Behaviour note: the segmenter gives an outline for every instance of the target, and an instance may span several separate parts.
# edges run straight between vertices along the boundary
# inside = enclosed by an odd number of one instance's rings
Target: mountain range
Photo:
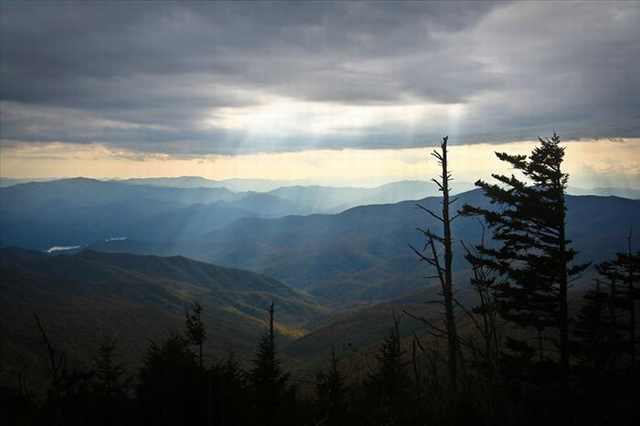
[[[235,193],[223,188],[180,188],[153,186],[131,185],[119,182],[105,182],[92,179],[79,178],[54,181],[26,183],[0,189],[0,246],[17,246],[40,250],[44,250],[52,246],[65,246],[84,245],[116,236],[154,241],[168,241],[188,238],[188,227],[201,226],[200,230],[210,230],[239,218],[249,216],[265,217],[305,213],[302,209],[285,200],[263,193]]]
[[[179,254],[220,264],[243,268],[273,276],[292,287],[305,290],[333,304],[348,305],[386,301],[407,295],[425,287],[424,275],[429,275],[429,269],[418,261],[409,244],[420,248],[424,242],[416,227],[438,229],[438,222],[418,208],[417,203],[436,212],[442,199],[435,197],[428,197],[417,202],[407,201],[393,204],[361,206],[333,215],[290,216],[270,219],[244,218],[206,234],[193,241],[168,245],[149,244],[139,241],[117,241],[96,244],[93,248],[97,250],[148,253],[163,255]],[[640,201],[614,197],[582,196],[567,196],[567,232],[579,252],[578,261],[601,261],[624,249],[629,229],[640,227]],[[460,275],[459,279],[465,281],[468,267],[462,256],[461,240],[472,245],[480,240],[483,229],[476,219],[460,217],[454,222],[453,231],[455,242],[454,272]],[[466,203],[488,207],[488,202],[478,190],[459,194],[456,209]]]
[[[182,327],[185,306],[196,300],[204,305],[211,354],[232,350],[247,356],[264,330],[265,308],[272,301],[276,302],[279,339],[285,355],[294,359],[321,359],[333,343],[354,352],[374,344],[387,332],[393,314],[408,310],[431,315],[434,310],[423,303],[437,296],[438,286],[424,277],[432,272],[408,246],[422,247],[423,241],[417,227],[438,230],[438,223],[417,206],[438,210],[442,199],[436,196],[418,196],[428,187],[425,182],[409,181],[372,188],[282,187],[264,192],[235,192],[223,187],[204,187],[196,180],[178,185],[172,180],[151,182],[96,181],[88,178],[18,184],[0,189],[0,255],[0,331],[6,337],[2,350],[17,359],[34,360],[42,355],[42,346],[32,314],[38,313],[53,339],[84,360],[95,347],[100,334],[116,334],[135,363],[150,339],[156,339]],[[624,249],[629,229],[640,227],[640,201],[610,196],[567,196],[567,231],[579,253],[579,261],[601,261]],[[454,276],[462,298],[468,291],[468,267],[462,256],[461,240],[471,245],[480,240],[483,230],[475,219],[459,217],[454,223]],[[455,209],[467,204],[490,206],[479,190],[474,190],[458,194]],[[574,284],[577,289],[589,282],[594,272],[592,267]],[[415,331],[415,323],[403,320],[406,336]],[[53,246],[60,246],[54,256],[42,252]]]
[[[17,246],[44,251],[53,246],[82,246],[114,237],[168,243],[195,239],[201,235],[245,217],[267,218],[316,213],[334,213],[359,204],[373,204],[421,197],[429,187],[418,182],[406,182],[386,185],[376,188],[284,187],[268,192],[234,192],[212,181],[201,178],[174,178],[121,181],[102,181],[84,178],[75,178],[42,182],[28,182],[0,188],[0,246]]]
[[[0,188],[0,246],[18,246],[31,249],[46,250],[55,246],[85,246],[116,237],[151,243],[171,244],[199,239],[209,232],[221,229],[242,218],[278,218],[291,215],[332,214],[343,212],[357,206],[392,204],[407,200],[417,200],[436,195],[433,185],[422,181],[402,181],[371,188],[350,188],[315,186],[284,186],[265,192],[251,191],[235,192],[223,186],[240,183],[246,187],[277,185],[278,181],[247,180],[213,181],[198,177],[137,179],[121,181],[103,181],[81,178],[22,183]],[[456,183],[457,190],[469,189],[472,184]]]

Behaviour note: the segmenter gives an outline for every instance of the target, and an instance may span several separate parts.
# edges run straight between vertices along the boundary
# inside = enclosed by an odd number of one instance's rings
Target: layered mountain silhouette
[[[295,288],[304,289],[315,295],[340,304],[372,303],[395,299],[422,289],[429,283],[424,278],[430,272],[426,265],[419,263],[409,244],[420,248],[424,242],[416,227],[439,229],[436,221],[418,208],[416,203],[437,211],[441,201],[439,197],[429,197],[416,202],[408,201],[393,204],[356,207],[335,215],[291,216],[271,219],[243,218],[187,244],[161,245],[149,245],[139,241],[117,241],[95,245],[96,250],[165,254],[180,254],[221,264],[249,269],[272,276]],[[581,260],[601,261],[624,248],[629,230],[640,226],[640,201],[614,197],[584,196],[567,196],[568,213],[567,229]],[[468,266],[462,256],[461,240],[473,245],[480,240],[483,229],[476,219],[457,218],[453,225],[455,263],[453,268],[464,279]],[[479,191],[471,191],[459,195],[456,207],[465,203],[484,205],[488,203]]]
[[[424,183],[409,181],[385,185],[377,188],[287,187],[271,190],[279,181],[241,180],[213,181],[198,177],[133,179],[122,181],[105,181],[83,178],[64,179],[42,182],[19,183],[0,189],[0,246],[17,246],[44,251],[53,246],[82,246],[113,237],[124,237],[128,239],[167,243],[196,239],[210,231],[220,228],[238,219],[249,217],[269,218],[316,213],[334,213],[362,204],[376,204],[424,197],[428,187]],[[257,190],[246,191],[246,187]]]
[[[307,215],[317,213],[338,213],[360,206],[398,203],[404,200],[416,200],[435,195],[433,185],[419,181],[403,181],[372,188],[343,188],[316,186],[286,186],[271,190],[278,181],[246,180],[212,181],[197,177],[137,179],[122,181],[104,181],[82,178],[23,183],[0,188],[0,246],[16,246],[43,251],[53,246],[83,246],[116,237],[153,243],[169,244],[199,239],[206,234],[244,218],[277,218],[293,215]],[[235,188],[271,189],[266,192],[249,191],[233,192],[224,185]],[[457,183],[457,189],[468,188],[470,184]]]
[[[41,250],[54,246],[84,245],[115,236],[150,241],[169,241],[193,238],[189,231],[190,227],[198,227],[201,233],[229,223],[236,219],[249,216],[266,217],[276,217],[288,214],[301,214],[306,212],[288,201],[267,194],[253,192],[235,193],[223,188],[177,188],[156,186],[131,185],[120,182],[106,182],[93,179],[77,178],[45,182],[26,183],[0,189],[0,246],[17,246]]]

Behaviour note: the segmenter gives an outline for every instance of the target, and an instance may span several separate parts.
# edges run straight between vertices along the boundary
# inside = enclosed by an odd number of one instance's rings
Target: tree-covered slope
[[[207,353],[233,351],[243,354],[250,353],[265,327],[266,308],[273,300],[278,310],[277,329],[283,339],[288,340],[301,335],[309,325],[323,316],[327,311],[310,297],[291,289],[274,279],[247,271],[221,267],[180,257],[139,256],[128,254],[114,254],[85,251],[69,256],[51,256],[19,249],[0,249],[0,323],[12,325],[3,330],[3,350],[27,360],[43,355],[43,348],[33,315],[39,314],[53,340],[79,358],[84,360],[94,349],[101,335],[116,336],[133,362],[142,354],[150,339],[160,338],[173,330],[180,331],[183,327],[184,309],[196,300],[204,307],[204,318],[208,332]]]

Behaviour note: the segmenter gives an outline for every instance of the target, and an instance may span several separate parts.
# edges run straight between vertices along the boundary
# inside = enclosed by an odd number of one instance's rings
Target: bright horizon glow
[[[114,149],[101,145],[77,145],[65,143],[52,143],[3,148],[0,152],[0,177],[21,179],[36,178],[89,177],[103,179],[121,179],[135,177],[164,177],[199,176],[216,180],[239,178],[282,180],[309,184],[373,186],[389,182],[408,179],[427,180],[437,174],[437,164],[428,155],[432,148],[313,150],[293,152],[233,155],[208,155],[196,157],[182,157],[163,154],[146,154]],[[640,188],[640,138],[629,139],[568,141],[563,143],[567,148],[564,169],[571,175],[570,186],[590,188],[610,186],[628,188]],[[491,172],[511,173],[493,154],[497,150],[516,154],[528,154],[535,145],[535,140],[502,144],[451,145],[450,150],[451,167],[457,181],[468,183],[480,178],[489,178]]]
[[[455,126],[464,114],[465,108],[464,104],[428,104],[424,103],[389,105],[348,105],[325,102],[316,102],[300,101],[293,99],[273,97],[259,105],[249,106],[220,108],[212,112],[212,117],[204,121],[204,127],[208,127],[239,131],[252,135],[258,135],[263,137],[296,135],[302,137],[336,136],[342,134],[352,134],[376,127],[394,127],[413,129],[425,122],[439,122],[446,121]]]

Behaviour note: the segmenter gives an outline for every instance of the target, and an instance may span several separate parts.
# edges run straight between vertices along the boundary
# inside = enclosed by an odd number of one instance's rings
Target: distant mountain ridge
[[[306,181],[240,178],[235,178],[215,180],[199,176],[181,176],[175,177],[131,178],[125,179],[105,179],[99,180],[105,182],[124,183],[134,185],[180,188],[224,188],[234,192],[271,192],[283,188],[320,188],[340,190],[356,189],[362,191],[381,189],[384,187],[391,188],[395,186],[410,186],[414,184],[425,185],[427,192],[418,197],[410,196],[399,198],[395,201],[389,200],[378,200],[377,204],[394,202],[411,199],[418,199],[433,194],[432,184],[428,181],[416,180],[403,180],[377,185],[373,187],[358,185],[322,185]],[[613,186],[588,188],[570,186],[567,191],[570,195],[600,195],[604,196],[611,195],[627,198],[640,199],[640,188],[622,187]],[[35,182],[47,182],[60,180],[79,179],[77,178],[41,178],[19,179],[0,177],[0,188]],[[469,182],[456,182],[454,192],[464,192],[473,188],[473,184]],[[79,178],[97,180],[92,178]]]
[[[415,227],[438,227],[434,220],[415,207],[418,202],[437,211],[440,201],[438,196],[387,204],[369,204],[348,209],[338,214],[307,214],[317,208],[334,208],[346,198],[365,203],[364,198],[378,190],[378,199],[398,193],[392,183],[361,194],[358,189],[317,187],[289,187],[266,193],[235,193],[223,188],[168,188],[81,179],[25,184],[0,189],[0,245],[13,245],[42,250],[58,247],[89,246],[102,251],[165,255],[181,255],[218,264],[246,269],[272,276],[292,287],[305,290],[322,299],[345,305],[386,301],[414,292],[422,286],[426,268],[419,263],[407,244],[419,246],[423,243]],[[568,232],[584,260],[602,260],[622,247],[630,226],[640,227],[640,201],[613,197],[568,195]],[[463,240],[472,244],[480,238],[480,225],[474,220],[459,218],[453,227],[457,246]],[[459,194],[460,202],[487,203],[477,190]],[[465,274],[466,263],[457,247],[456,273]],[[405,197],[423,188],[417,181],[400,187],[408,188]],[[121,241],[107,241],[112,237],[122,237]],[[211,203],[193,203],[204,198]]]
[[[636,199],[640,199],[640,189],[629,188],[613,187],[582,188],[573,187],[569,187],[567,190],[568,193],[574,195],[588,195],[611,196],[616,196],[625,198]]]
[[[349,188],[318,186],[287,186],[268,192],[278,197],[289,200],[299,205],[305,206],[309,210],[315,213],[338,213],[354,207],[365,205],[390,204],[408,200],[418,200],[430,196],[439,195],[436,187],[428,182],[415,180],[394,182],[371,188]],[[473,188],[473,184],[457,182],[454,193],[464,192]]]
[[[315,295],[342,304],[375,303],[400,297],[424,288],[426,276],[430,269],[419,261],[407,245],[421,247],[423,242],[416,227],[439,229],[435,220],[416,207],[416,202],[437,211],[442,200],[438,197],[428,197],[418,201],[406,201],[394,204],[361,206],[333,215],[290,216],[271,219],[248,218],[240,219],[187,244],[165,245],[147,245],[143,242],[124,241],[97,245],[96,250],[150,252],[164,255],[176,253],[221,264],[257,271],[274,277],[293,287],[305,289]],[[623,248],[630,227],[640,228],[640,201],[616,197],[578,196],[567,195],[567,229],[581,260],[603,260]],[[482,229],[476,220],[469,218],[459,218],[454,222],[455,258],[454,268],[462,281],[466,282],[467,265],[459,241],[473,244],[479,241]],[[458,208],[464,203],[488,206],[488,202],[478,190],[459,194]]]
[[[133,184],[120,181],[106,181],[84,178],[72,178],[52,181],[23,183],[0,189],[0,246],[19,246],[32,249],[45,250],[55,246],[82,246],[115,236],[145,241],[171,243],[199,238],[203,234],[227,225],[240,218],[257,217],[267,218],[318,213],[334,213],[362,204],[377,204],[409,198],[416,199],[425,195],[429,187],[419,182],[400,182],[374,188],[284,187],[268,192],[233,192],[223,187],[190,187],[208,180],[201,178],[188,178],[142,179]],[[184,187],[173,186],[177,179]]]
[[[199,176],[184,176],[180,177],[133,178],[116,181],[134,185],[155,186],[181,188],[224,188],[234,192],[268,192],[291,183],[283,180],[257,179],[235,178],[228,179],[216,180],[210,179]]]
[[[265,193],[248,192],[236,193],[224,188],[176,188],[157,186],[129,185],[124,183],[82,178],[74,178],[54,181],[26,183],[0,189],[0,246],[18,246],[34,249],[45,250],[52,246],[64,246],[85,245],[114,236],[122,236],[153,241],[169,241],[194,238],[190,230],[196,225],[201,226],[200,233],[204,233],[243,217],[251,216],[264,217],[277,217],[289,214],[301,214],[306,212],[290,202]]]

